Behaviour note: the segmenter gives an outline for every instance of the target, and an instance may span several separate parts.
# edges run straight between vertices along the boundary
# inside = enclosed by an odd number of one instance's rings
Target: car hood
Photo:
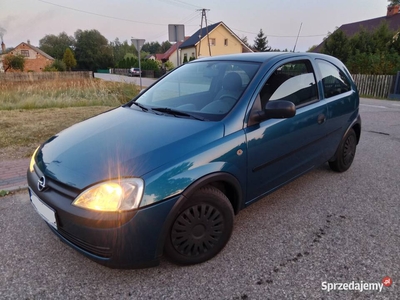
[[[77,124],[57,134],[44,143],[36,155],[36,161],[37,165],[44,175],[63,183],[79,189],[83,189],[88,186],[105,180],[123,177],[140,177],[150,171],[182,156],[223,136],[224,132],[224,127],[222,123],[197,120],[164,115],[158,115],[148,112],[144,112],[129,108],[120,107]]]

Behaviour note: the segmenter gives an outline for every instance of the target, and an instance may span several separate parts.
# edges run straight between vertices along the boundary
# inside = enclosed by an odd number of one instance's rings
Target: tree
[[[329,34],[325,41],[322,51],[324,53],[335,56],[343,61],[347,66],[352,74],[361,74],[384,75],[395,74],[400,68],[400,43],[399,34],[391,30],[386,23],[383,23],[372,32],[363,28],[356,34],[349,38],[340,30],[336,30],[333,34]]]
[[[144,44],[141,50],[150,54],[154,54],[161,53],[161,45],[157,42],[148,42]]]
[[[63,61],[65,65],[67,70],[70,71],[71,71],[71,68],[74,68],[77,64],[76,60],[73,53],[70,48],[67,48],[64,53],[63,60],[61,61]]]
[[[388,6],[391,7],[396,5],[400,5],[400,0],[388,0],[389,4]]]
[[[76,44],[75,51],[75,55],[78,66],[81,69],[91,70],[94,71],[100,68],[101,69],[109,68],[114,66],[114,61],[112,53],[112,47],[108,43],[107,39],[97,30],[77,30],[75,33]]]
[[[164,41],[163,43],[162,41],[161,48],[161,52],[159,53],[164,53],[168,51],[172,46],[172,44],[168,41]]]
[[[64,53],[67,48],[69,48],[73,49],[75,45],[75,40],[72,36],[68,36],[64,31],[57,36],[55,35],[47,35],[39,41],[39,48],[46,53],[56,59],[58,59],[62,60],[63,58]]]
[[[241,40],[245,45],[251,49],[253,47],[249,44],[247,36],[243,36],[241,39]]]
[[[3,61],[4,68],[4,72],[6,72],[10,69],[14,70],[18,70],[23,71],[24,69],[25,64],[25,60],[23,56],[18,54],[19,55],[14,55],[8,54],[10,55],[6,55]]]
[[[314,45],[310,47],[307,51],[308,52],[313,52],[313,50],[319,45]]]
[[[325,40],[325,42],[323,48],[321,52],[335,57],[339,59],[344,63],[346,63],[351,53],[351,50],[349,40],[346,35],[342,30],[337,30],[333,33],[328,35],[328,36]]]
[[[271,48],[268,44],[267,35],[266,37],[262,30],[261,28],[255,40],[254,41],[254,49],[259,52],[267,52],[271,50]]]

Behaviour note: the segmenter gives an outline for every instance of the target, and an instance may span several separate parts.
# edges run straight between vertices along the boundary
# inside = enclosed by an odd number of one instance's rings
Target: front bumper
[[[87,257],[103,265],[114,268],[138,268],[158,265],[162,250],[162,245],[165,234],[165,224],[170,212],[179,198],[178,196],[145,208],[133,211],[118,213],[109,213],[90,211],[72,205],[75,193],[59,183],[48,179],[48,188],[41,192],[36,188],[39,177],[36,173],[28,171],[27,177],[29,187],[44,203],[55,211],[57,224],[57,229],[49,226],[52,231],[64,242]]]

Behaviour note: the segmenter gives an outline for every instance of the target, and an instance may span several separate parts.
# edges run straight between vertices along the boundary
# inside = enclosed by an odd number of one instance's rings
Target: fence
[[[153,78],[158,78],[165,74],[165,71],[143,70],[142,71],[142,77]],[[111,69],[111,73],[121,75],[129,76],[129,69],[123,69],[113,68],[115,69]]]
[[[29,81],[50,80],[55,80],[78,79],[86,79],[93,78],[93,73],[90,71],[80,71],[76,72],[20,72],[4,73],[0,73],[0,82],[18,82]]]
[[[366,75],[356,74],[352,75],[355,82],[358,88],[360,95],[373,97],[376,98],[388,98],[389,94],[393,94],[396,76],[394,75]]]

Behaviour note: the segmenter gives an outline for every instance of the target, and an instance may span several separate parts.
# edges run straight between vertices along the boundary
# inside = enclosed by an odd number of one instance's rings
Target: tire
[[[217,255],[224,247],[230,238],[233,227],[234,212],[231,204],[226,196],[219,190],[211,186],[207,186],[200,189],[190,197],[180,210],[168,231],[164,248],[164,252],[169,260],[177,264],[184,265],[196,264],[204,262]]]
[[[357,143],[357,137],[355,131],[352,129],[350,129],[340,143],[336,153],[333,161],[329,161],[330,168],[334,171],[339,172],[343,172],[347,171],[350,167],[354,159],[356,151]]]

